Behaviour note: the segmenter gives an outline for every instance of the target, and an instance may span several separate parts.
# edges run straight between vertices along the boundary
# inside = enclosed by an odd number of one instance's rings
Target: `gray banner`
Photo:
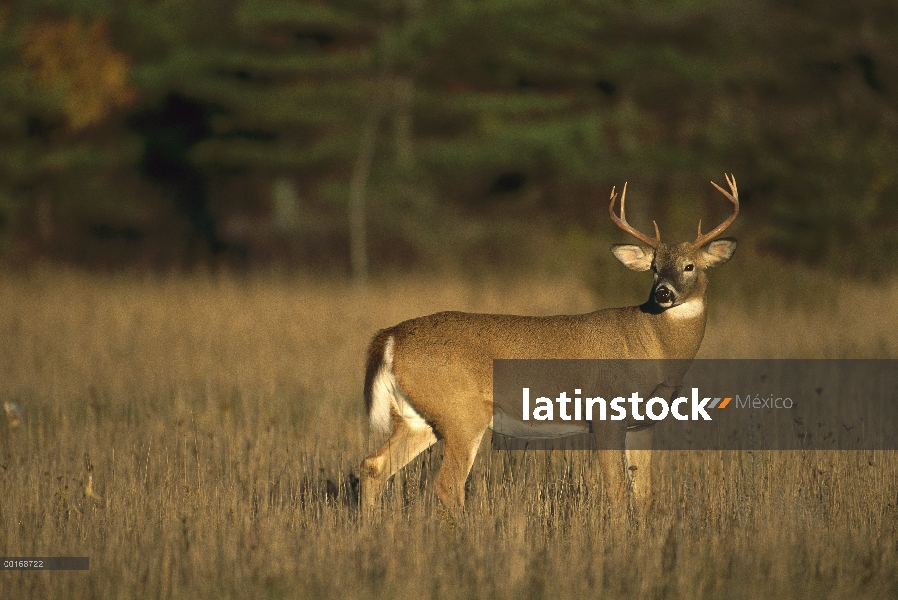
[[[727,360],[495,360],[493,368],[494,384],[493,448],[498,449],[620,449],[626,444],[635,449],[651,444],[654,449],[779,449],[783,450],[806,449],[898,449],[898,360]],[[632,432],[650,430],[652,435],[632,436]]]
[[[89,570],[89,557],[2,557],[0,560],[0,570]]]

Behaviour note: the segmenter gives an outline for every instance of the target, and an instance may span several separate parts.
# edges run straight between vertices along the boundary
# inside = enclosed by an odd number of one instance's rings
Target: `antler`
[[[660,235],[657,223],[653,220],[655,231],[655,240],[651,239],[628,224],[625,217],[625,206],[626,184],[625,182],[621,198],[620,218],[617,217],[614,211],[614,207],[617,196],[614,186],[611,193],[611,201],[609,211],[612,221],[623,230],[649,246],[656,249],[660,241]]]
[[[698,234],[696,239],[694,245],[698,247],[705,245],[716,237],[721,233],[731,224],[738,214],[739,208],[738,192],[734,176],[725,174],[726,179],[732,194],[727,192],[714,182],[711,182],[714,187],[726,196],[731,201],[734,206],[731,216],[721,224],[711,231],[703,235],[701,232],[701,219],[698,225]]]

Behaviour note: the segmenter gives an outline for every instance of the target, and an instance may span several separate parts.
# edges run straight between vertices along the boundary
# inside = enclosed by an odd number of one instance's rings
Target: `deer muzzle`
[[[657,287],[654,292],[654,299],[656,303],[663,306],[675,303],[676,295],[668,286],[662,284]]]

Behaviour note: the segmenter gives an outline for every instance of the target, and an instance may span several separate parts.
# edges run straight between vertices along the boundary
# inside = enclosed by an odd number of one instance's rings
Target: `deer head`
[[[625,213],[626,183],[621,196],[620,218],[613,212],[617,194],[612,190],[609,210],[612,221],[619,227],[648,246],[628,244],[616,244],[611,247],[611,251],[619,261],[629,268],[636,271],[653,270],[654,281],[648,302],[643,306],[653,312],[661,312],[697,300],[701,302],[704,296],[707,281],[704,273],[705,269],[725,263],[733,256],[737,243],[734,238],[715,238],[733,222],[739,211],[738,193],[734,177],[725,175],[731,194],[713,182],[714,186],[729,199],[733,206],[733,211],[729,218],[708,233],[702,234],[700,220],[698,226],[698,234],[695,241],[670,244],[661,242],[658,226],[654,220],[655,237],[651,238],[627,224]]]

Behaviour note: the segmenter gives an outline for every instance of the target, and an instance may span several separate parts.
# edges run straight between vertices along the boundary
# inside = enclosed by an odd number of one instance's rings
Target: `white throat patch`
[[[694,299],[668,309],[663,313],[675,319],[687,319],[699,316],[704,310],[704,305],[702,300]]]

